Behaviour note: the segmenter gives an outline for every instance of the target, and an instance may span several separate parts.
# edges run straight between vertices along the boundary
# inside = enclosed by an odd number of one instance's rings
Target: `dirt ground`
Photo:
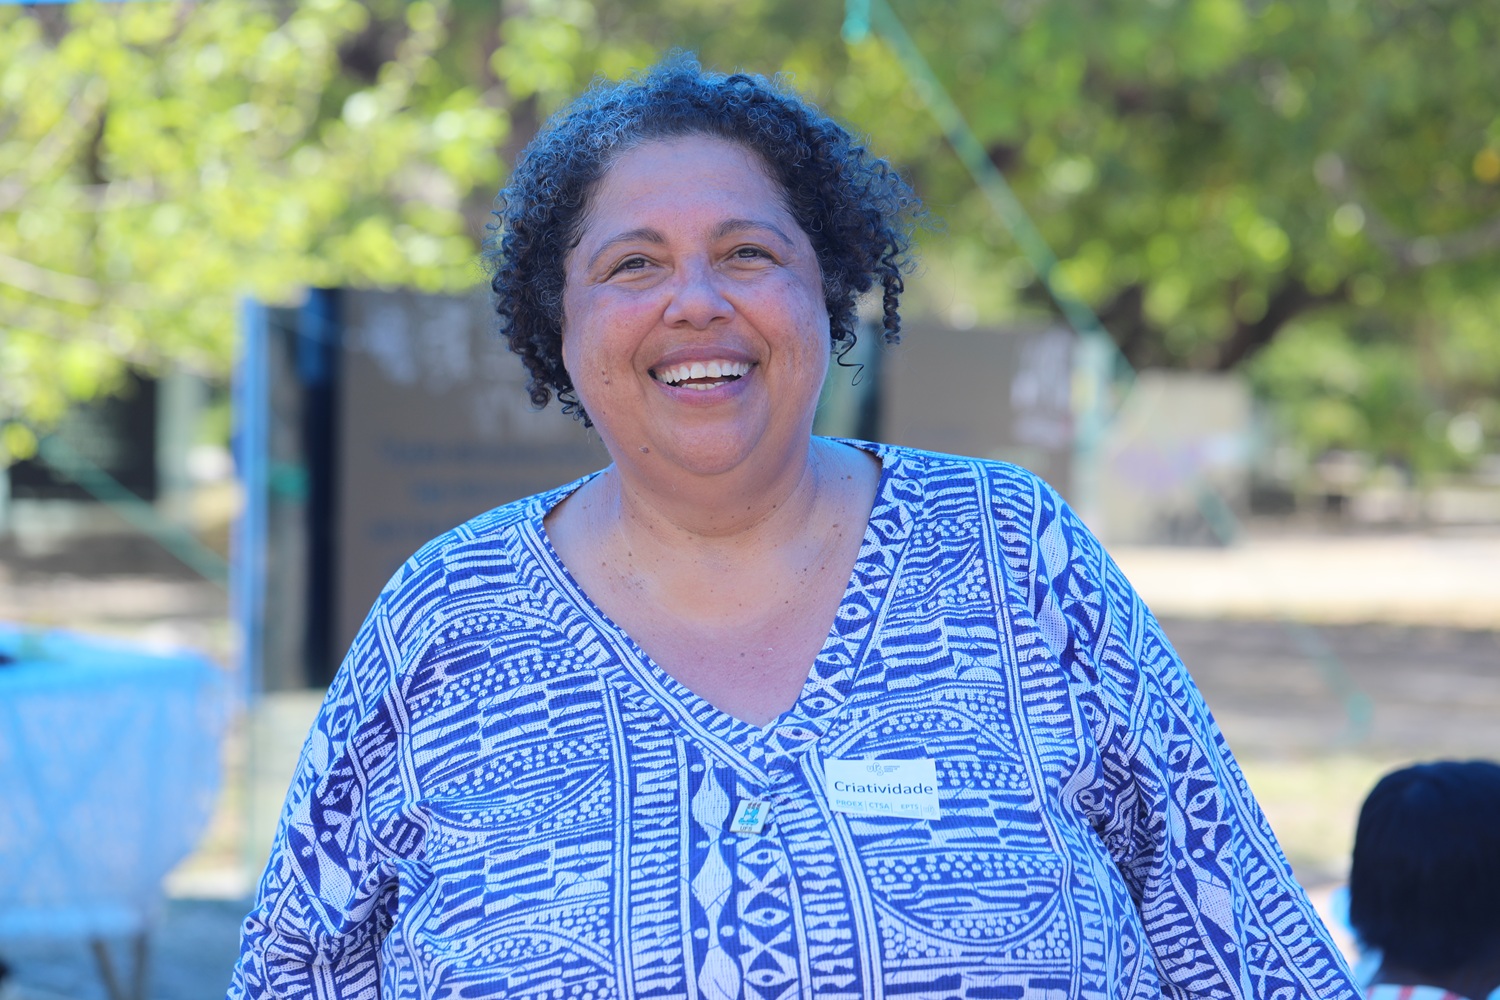
[[[1157,550],[1116,553],[1161,618],[1168,635],[1197,680],[1304,884],[1322,904],[1343,876],[1358,805],[1377,777],[1400,763],[1440,757],[1500,759],[1500,600],[1491,610],[1484,587],[1500,576],[1500,562],[1463,548],[1463,563],[1479,580],[1458,619],[1443,621],[1438,600],[1407,614],[1383,612],[1361,623],[1344,598],[1320,623],[1317,599],[1304,600],[1296,620],[1232,601],[1237,573],[1228,561],[1249,558],[1243,551],[1222,553],[1217,564],[1202,550]],[[264,836],[269,816],[252,817],[258,799],[279,797],[316,694],[284,702],[252,726],[238,725],[226,748],[226,778],[220,807],[199,849],[176,872],[152,948],[151,1000],[199,1000],[223,994],[257,849],[246,841]],[[197,647],[227,666],[234,649],[226,593],[139,540],[94,539],[85,550],[25,556],[0,542],[0,620],[74,628]],[[88,948],[77,942],[0,942],[0,954],[14,966],[13,991],[5,1000],[105,1000]],[[1452,580],[1451,565],[1408,569],[1401,579]],[[1193,584],[1195,573],[1214,580],[1225,597],[1217,609]],[[1338,553],[1316,545],[1304,558],[1337,564]],[[1308,575],[1291,559],[1279,573]]]

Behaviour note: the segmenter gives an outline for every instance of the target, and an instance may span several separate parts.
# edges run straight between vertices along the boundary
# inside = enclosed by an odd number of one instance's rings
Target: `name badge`
[[[935,762],[930,759],[911,760],[826,760],[825,765],[825,789],[832,809],[853,815],[884,816],[930,820],[940,819]]]

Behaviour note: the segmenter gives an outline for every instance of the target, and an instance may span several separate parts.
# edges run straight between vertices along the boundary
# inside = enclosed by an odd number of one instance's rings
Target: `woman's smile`
[[[744,362],[729,360],[712,359],[705,363],[697,361],[653,369],[651,374],[658,381],[671,386],[678,386],[700,391],[705,391],[735,382],[749,373],[752,366]]]

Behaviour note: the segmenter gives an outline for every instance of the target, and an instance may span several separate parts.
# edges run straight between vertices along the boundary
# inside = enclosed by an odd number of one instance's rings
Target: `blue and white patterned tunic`
[[[877,500],[838,616],[794,708],[763,729],[720,712],[666,675],[580,591],[547,542],[542,517],[578,483],[489,511],[423,547],[384,590],[337,676],[304,750],[256,907],[248,918],[230,997],[403,998],[957,998],[1358,997],[1341,959],[1297,884],[1200,696],[1155,622],[1094,538],[1043,482],[1008,465],[862,443],[884,461]],[[937,820],[852,815],[829,808],[825,762],[869,758],[934,760],[941,814]],[[766,800],[771,820],[760,835],[728,832],[738,803]]]

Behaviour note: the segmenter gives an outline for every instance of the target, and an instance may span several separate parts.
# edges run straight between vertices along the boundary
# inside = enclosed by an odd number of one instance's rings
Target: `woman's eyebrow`
[[[713,234],[714,238],[720,238],[741,233],[748,230],[761,230],[768,231],[776,236],[786,245],[792,245],[793,241],[782,229],[768,221],[738,218],[731,218],[723,221],[716,226]]]
[[[617,234],[605,241],[588,259],[587,267],[592,270],[601,258],[614,247],[622,243],[635,242],[643,242],[660,245],[666,242],[666,238],[660,231],[650,227],[637,227]]]

